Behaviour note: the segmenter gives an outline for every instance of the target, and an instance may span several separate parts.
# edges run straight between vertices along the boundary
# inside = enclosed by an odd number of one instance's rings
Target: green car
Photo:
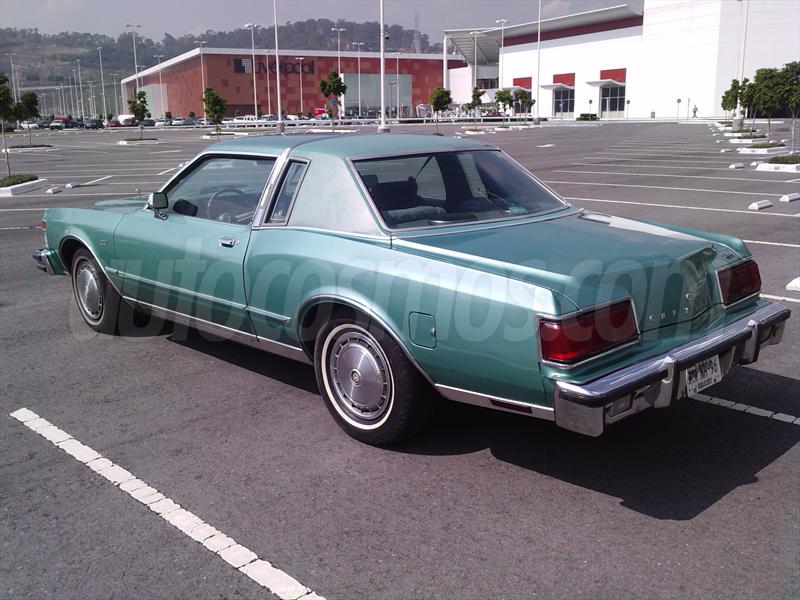
[[[48,273],[70,275],[80,315],[92,329],[113,335],[137,313],[148,313],[315,366],[320,391],[332,416],[347,433],[369,444],[384,445],[406,438],[426,424],[439,397],[553,421],[560,427],[596,437],[609,425],[651,407],[663,407],[718,382],[734,365],[756,362],[761,347],[780,343],[790,310],[761,298],[759,269],[741,239],[613,216],[572,207],[501,150],[480,142],[419,135],[356,135],[352,136],[269,136],[227,141],[208,147],[147,200],[139,197],[97,203],[93,208],[51,208],[44,213],[46,245],[33,256]]]

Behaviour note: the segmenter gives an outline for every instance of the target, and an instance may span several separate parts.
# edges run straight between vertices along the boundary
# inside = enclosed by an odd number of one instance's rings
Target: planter
[[[733,144],[746,144],[759,143],[767,138],[754,138],[756,139],[748,138],[730,138],[726,141]]]
[[[28,192],[48,185],[47,179],[38,179],[36,180],[27,182],[2,188],[0,188],[0,197],[14,196]]]
[[[790,153],[790,148],[783,146],[785,147],[763,148],[738,148],[736,152],[743,154],[773,155],[781,155]]]
[[[785,172],[792,173],[800,173],[800,164],[776,164],[762,163],[756,166],[756,170],[759,171]]]
[[[0,149],[0,152],[5,153],[16,153],[41,152],[48,152],[57,150],[56,148],[50,147],[31,147],[29,148],[16,148]]]
[[[728,132],[723,134],[726,137],[741,138],[746,135],[748,135],[747,133],[743,132]],[[767,137],[765,136],[762,138],[755,138],[758,139],[764,139]]]

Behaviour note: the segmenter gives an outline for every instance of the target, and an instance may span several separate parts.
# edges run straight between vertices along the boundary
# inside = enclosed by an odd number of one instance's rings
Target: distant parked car
[[[154,119],[150,118],[146,118],[140,124],[144,127],[151,127],[155,126],[156,122]]]
[[[85,118],[83,124],[83,128],[88,129],[100,129],[104,128],[102,120],[97,118]]]
[[[121,123],[123,127],[132,127],[136,125],[137,123],[135,119],[130,117],[124,119]]]
[[[49,127],[50,130],[63,130],[65,127],[65,122],[59,119],[54,119],[54,120],[50,122]]]
[[[29,130],[30,129],[36,129],[40,128],[38,122],[34,121],[24,121],[20,124],[20,128],[23,129]]]
[[[122,127],[122,124],[116,119],[111,119],[108,123],[107,127],[110,128],[117,128]]]
[[[167,119],[161,118],[155,120],[155,127],[163,127],[171,125],[172,121],[171,119]]]
[[[182,117],[174,117],[171,124],[174,126],[182,126],[187,124],[187,122],[188,118]]]

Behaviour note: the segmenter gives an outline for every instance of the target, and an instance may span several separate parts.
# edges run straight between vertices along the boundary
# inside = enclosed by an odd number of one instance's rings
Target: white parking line
[[[115,464],[88,446],[75,439],[70,435],[26,408],[19,408],[10,415],[104,478],[158,515],[166,521],[251,579],[283,600],[325,600],[283,571],[276,568],[270,563],[207,523],[143,481],[127,470]]]
[[[691,398],[698,401],[746,413],[776,420],[787,423],[792,423],[796,425],[800,425],[800,417],[783,413],[776,413],[772,411],[745,404],[717,398],[701,393],[697,393]]]
[[[178,167],[173,167],[168,169],[167,169],[157,174],[158,175],[164,175],[176,169]]]
[[[745,182],[789,183],[789,181],[782,180],[762,179],[757,179],[729,176],[730,177],[696,175],[643,173],[619,172],[596,171],[576,170],[555,170],[552,172],[561,173],[578,173],[604,175],[637,176],[660,177],[679,178],[702,179],[722,180],[726,181]]]
[[[722,190],[714,190],[693,188],[658,186],[642,185],[614,183],[589,182],[555,181],[549,180],[544,183],[553,184],[578,185],[590,185],[620,187],[633,188],[654,189],[711,193],[736,194],[741,195],[762,196],[772,196],[779,197],[783,194],[778,194],[755,192],[749,192]]]
[[[109,175],[90,181],[83,185],[89,185],[103,181],[112,177],[114,175]]]
[[[706,207],[688,206],[668,204],[640,202],[617,200],[591,198],[581,197],[571,197],[563,196],[564,200],[575,201],[579,201],[596,202],[618,204],[632,205],[654,207],[673,208],[691,210],[734,213],[766,216],[786,218],[795,218],[800,217],[800,214],[788,214],[743,210]]]
[[[749,240],[744,240],[745,243],[767,245],[784,247],[795,248],[800,248],[800,245],[796,244],[782,243],[765,241]]]
[[[791,297],[779,296],[766,294],[759,294],[763,298],[784,302],[800,303],[800,299]]]
[[[591,160],[599,156],[599,160],[633,161],[645,162],[668,163],[688,163],[691,165],[701,165],[700,168],[705,165],[726,165],[730,162],[716,161],[684,160],[672,159],[658,159],[636,158],[625,158],[622,156],[607,156],[609,157],[600,156],[605,153],[597,153],[593,156],[583,156],[582,159]],[[603,163],[592,163],[602,165]]]
[[[660,165],[644,164],[640,165],[627,163],[628,164],[622,164],[599,162],[571,162],[570,166],[590,166],[595,167],[599,166],[608,167],[634,168],[651,169],[669,169],[687,171],[710,171],[717,170],[730,172],[727,166],[723,167],[693,166],[688,166]],[[769,180],[772,181],[784,181],[782,180]],[[763,176],[764,172],[758,173]],[[730,164],[729,162],[724,164]]]

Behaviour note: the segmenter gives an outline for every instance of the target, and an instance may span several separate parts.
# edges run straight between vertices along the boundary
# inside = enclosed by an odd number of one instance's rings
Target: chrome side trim
[[[229,306],[241,310],[246,308],[246,304],[237,303],[199,292],[197,292],[169,284],[152,280],[125,272],[117,271],[118,275],[123,278],[130,279],[143,283],[149,284],[157,287],[161,287],[178,293],[190,295],[197,298]]]
[[[292,320],[291,316],[288,316],[257,308],[249,306],[245,308],[250,312],[269,319],[286,323],[290,322]]]
[[[444,397],[449,400],[517,414],[526,414],[530,416],[551,421],[555,420],[554,408],[539,405],[526,403],[449,386],[441,384],[435,384],[436,390]]]
[[[241,331],[169,309],[164,308],[129,297],[122,297],[127,301],[146,310],[151,313],[166,319],[239,343],[307,364],[313,364],[304,351],[300,348]]]

